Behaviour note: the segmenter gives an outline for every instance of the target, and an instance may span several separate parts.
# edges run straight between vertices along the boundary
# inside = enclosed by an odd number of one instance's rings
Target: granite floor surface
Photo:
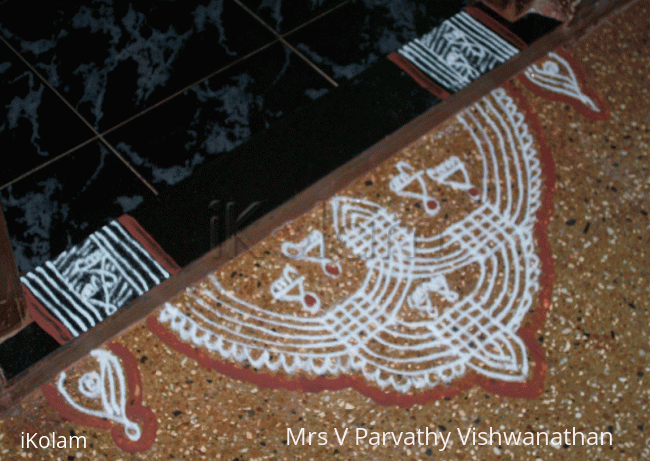
[[[303,362],[305,347],[324,336],[307,328],[323,314],[315,307],[317,297],[325,307],[375,279],[364,272],[406,276],[399,263],[381,273],[381,260],[364,266],[356,258],[345,259],[345,248],[326,239],[326,230],[318,227],[319,209],[284,227],[252,251],[218,271],[85,358],[27,398],[14,413],[1,422],[0,454],[9,459],[548,459],[636,460],[648,458],[647,416],[650,414],[648,386],[648,0],[638,1],[620,16],[612,18],[570,49],[570,68],[578,89],[570,98],[529,84],[524,76],[445,123],[340,193],[331,206],[353,211],[344,242],[353,251],[358,240],[358,216],[400,219],[400,224],[428,233],[462,221],[487,205],[503,219],[497,189],[529,212],[521,220],[482,222],[488,240],[468,269],[447,270],[428,285],[436,309],[412,295],[400,314],[400,327],[374,334],[390,322],[361,306],[347,318],[327,317],[340,330],[344,327],[357,332],[344,347],[331,341],[319,343],[320,352],[365,350],[358,356],[386,369],[399,370],[392,380],[357,366],[359,362]],[[498,309],[489,312],[504,322],[498,334],[468,317],[454,326],[440,325],[452,337],[466,341],[456,352],[472,365],[440,384],[410,377],[431,335],[423,321],[439,321],[457,310],[450,303],[472,291],[466,286],[492,266],[492,282],[506,288],[492,298],[488,289],[477,293],[489,308],[513,295],[518,315],[498,315]],[[511,125],[532,179],[527,183],[517,165],[494,159],[494,172],[502,168],[520,172],[516,184],[480,176],[481,160],[508,150],[508,137],[498,135]],[[569,434],[550,443],[463,442],[464,434],[490,433]],[[84,448],[61,446],[50,450],[24,447],[24,434],[85,437],[90,445]],[[442,160],[457,156],[468,168],[451,187]],[[306,237],[322,229],[324,246],[315,245],[313,254],[291,251],[301,244],[321,241]],[[446,377],[443,350],[433,348],[431,367]],[[408,443],[393,438],[430,430],[440,437],[423,442],[417,435]],[[334,284],[326,265],[340,260],[343,283]],[[296,442],[287,429],[316,433],[313,442]],[[530,271],[522,278],[531,284],[523,290],[519,282],[508,282],[509,271]],[[543,60],[536,74],[557,72],[559,60],[545,65]],[[391,434],[387,443],[371,443],[372,432]],[[514,242],[513,233],[530,243],[513,249],[500,242]],[[113,406],[100,403],[97,397],[125,397]],[[106,375],[124,377],[119,386],[106,386]],[[503,265],[484,262],[503,249]],[[479,203],[467,187],[484,185]],[[491,337],[501,337],[501,346],[479,346]],[[101,160],[111,157],[101,142],[96,152]],[[249,352],[273,344],[273,355]],[[349,427],[352,434],[342,443],[336,436]],[[271,28],[295,27],[288,21],[276,21]],[[487,351],[511,361],[489,361]],[[412,179],[409,189],[394,178]],[[481,242],[480,232],[466,242]],[[404,343],[389,343],[394,336]]]

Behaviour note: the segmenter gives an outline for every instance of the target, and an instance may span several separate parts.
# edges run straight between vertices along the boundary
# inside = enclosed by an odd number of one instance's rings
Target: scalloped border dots
[[[373,375],[351,375],[347,373],[359,368],[355,359],[340,362],[334,371],[340,376],[320,377],[316,365],[306,368],[313,369],[315,377],[300,376],[297,372],[308,364],[299,356],[290,361],[283,361],[286,352],[274,351],[274,363],[267,354],[253,355],[251,347],[241,341],[226,340],[217,332],[199,331],[189,318],[168,305],[147,319],[147,326],[155,335],[173,349],[195,360],[202,366],[233,378],[252,383],[262,388],[280,388],[310,392],[352,388],[382,405],[395,405],[406,407],[453,396],[474,386],[479,386],[489,392],[503,396],[533,398],[541,395],[546,372],[546,362],[543,350],[537,338],[550,303],[554,275],[551,251],[547,230],[552,210],[552,198],[555,177],[552,157],[546,148],[544,136],[536,117],[521,94],[509,84],[491,93],[494,100],[501,102],[514,132],[520,139],[524,155],[523,161],[529,162],[528,168],[538,171],[526,185],[531,203],[523,222],[528,229],[525,242],[536,255],[531,255],[531,275],[533,284],[526,303],[509,324],[510,337],[524,348],[522,352],[526,373],[515,380],[468,366],[447,380],[438,381],[436,385],[414,379],[408,387],[392,385]],[[261,307],[249,305],[226,294],[220,288],[219,293],[233,303],[237,302],[260,313]],[[257,369],[242,366],[241,361],[246,361]],[[533,131],[536,137],[538,150],[533,147]],[[213,279],[216,289],[221,286]],[[344,346],[343,356],[349,352]]]
[[[98,370],[85,373],[77,380],[78,391],[87,398],[96,400],[101,406],[100,410],[81,406],[68,392],[65,385],[67,376],[63,371],[56,379],[56,386],[52,384],[44,384],[41,388],[50,405],[63,417],[76,423],[109,431],[116,445],[124,451],[132,454],[148,450],[156,439],[157,419],[152,410],[142,405],[143,391],[136,358],[125,346],[115,342],[105,344],[111,352],[103,349],[95,349],[89,353],[97,362]]]

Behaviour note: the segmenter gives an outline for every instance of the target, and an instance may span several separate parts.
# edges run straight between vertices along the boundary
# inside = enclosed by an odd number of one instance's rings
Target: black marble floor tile
[[[82,4],[56,0],[49,2],[8,2],[0,5],[0,33],[99,130],[103,131],[267,43],[275,36],[232,0],[143,1],[134,3],[94,0]]]
[[[309,105],[316,99],[328,92],[331,86],[325,79],[285,46],[278,41],[266,49],[184,92],[180,95],[107,135],[107,140],[116,147],[154,187],[162,190],[188,177],[198,165],[235,148],[256,133],[266,129],[286,115]]]
[[[432,2],[420,2],[413,0],[367,0],[349,3],[317,20],[306,27],[286,36],[287,41],[293,45],[338,82],[351,79],[407,42],[427,32],[442,21],[459,11],[464,4],[464,0],[444,0]]]
[[[415,82],[390,61],[384,60],[346,84],[330,92],[307,108],[287,116],[267,130],[262,131],[230,152],[224,153],[202,166],[186,181],[165,190],[156,201],[151,201],[135,210],[133,215],[170,255],[182,266],[210,251],[211,244],[220,242],[228,235],[224,223],[231,218],[231,231],[239,229],[264,215],[428,109],[440,101]],[[238,220],[236,218],[257,202],[258,206]],[[233,205],[228,219],[226,203]],[[213,226],[215,217],[218,227]],[[218,200],[220,205],[211,205]]]
[[[94,136],[91,130],[87,128],[77,116],[41,81],[6,47],[0,42],[0,151],[2,155],[2,166],[0,170],[0,187],[23,174]]]
[[[304,1],[284,0],[242,0],[240,1],[277,32],[283,34],[290,31],[312,19],[345,2],[345,0],[308,0]]]
[[[95,140],[90,144],[0,191],[0,199],[2,203],[16,263],[20,272],[26,272],[54,257],[71,245],[82,242],[84,238],[110,220],[119,217],[122,213],[131,211],[151,193],[116,156]]]

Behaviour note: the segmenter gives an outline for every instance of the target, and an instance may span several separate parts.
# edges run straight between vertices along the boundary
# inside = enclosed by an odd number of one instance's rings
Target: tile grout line
[[[0,186],[0,192],[15,183],[31,175],[53,163],[67,156],[84,147],[94,141],[98,139],[96,136],[90,138],[85,141],[66,151],[48,160],[26,172],[22,174],[8,182]]]
[[[272,41],[226,65],[206,76],[192,83],[181,89],[139,112],[106,130],[101,132],[101,136],[105,136],[145,114],[165,103],[193,87],[223,72],[247,59],[264,50],[281,40],[276,38]],[[100,140],[100,136],[96,135],[63,153],[45,162],[12,180],[0,186],[0,191],[14,183],[34,173],[56,161],[70,154],[96,140]]]
[[[280,41],[286,46],[293,52],[297,54],[304,62],[310,66],[327,80],[331,84],[336,88],[338,84],[334,79],[329,76],[312,61],[308,58],[301,52],[288,42],[282,37],[280,37]]]
[[[114,131],[167,102],[195,86],[229,69],[266,49],[281,40],[276,38],[272,41],[241,57],[206,76],[190,84],[139,112],[106,130],[101,133],[102,137]]]
[[[317,72],[326,79],[329,83],[335,87],[338,87],[338,83],[328,75],[314,63],[305,56],[292,45],[285,40],[284,36],[276,31],[257,15],[239,0],[232,0],[257,20],[261,24],[275,35],[279,41],[289,48],[293,52],[295,53]],[[329,12],[333,10],[337,7],[327,11]],[[337,6],[338,7],[343,5],[343,3]],[[307,25],[306,21],[303,25]],[[326,12],[322,14],[328,13]]]
[[[158,191],[147,181],[144,178],[103,136],[57,91],[34,67],[15,49],[8,42],[1,34],[0,36],[0,40],[35,74],[50,90],[54,92],[59,99],[70,109],[74,112],[77,116],[95,135],[95,139],[99,139],[105,146],[107,148],[122,161],[141,182],[151,190],[154,195],[159,195]]]
[[[4,190],[11,185],[31,175],[55,162],[97,140],[101,141],[113,153],[157,196],[158,191],[146,181],[110,143],[103,138],[105,136],[165,103],[193,87],[221,73],[266,49],[279,41],[296,54],[335,87],[339,84],[302,53],[287,41],[284,37],[292,34],[319,19],[349,3],[351,0],[345,0],[332,8],[307,21],[284,34],[280,34],[239,1],[233,0],[266,28],[273,33],[276,39],[245,55],[192,83],[119,123],[100,133],[53,87],[49,83],[29,62],[2,37],[0,38],[9,49],[42,81],[67,105],[84,124],[92,130],[95,136],[60,154],[0,186],[0,190]],[[1,0],[1,5],[9,0]]]
[[[308,25],[325,16],[346,5],[352,1],[350,0],[345,0],[337,5],[313,18],[297,26],[289,31],[281,34],[283,38],[294,33]]]

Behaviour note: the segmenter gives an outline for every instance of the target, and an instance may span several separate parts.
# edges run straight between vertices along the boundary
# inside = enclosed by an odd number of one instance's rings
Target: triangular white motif
[[[287,257],[296,260],[300,260],[318,263],[325,274],[331,277],[338,277],[341,272],[341,267],[339,263],[334,261],[330,258],[326,258],[325,244],[323,234],[318,230],[314,230],[305,238],[296,244],[289,242],[283,242],[281,248],[282,253]],[[318,256],[308,256],[314,249],[318,249]]]
[[[439,205],[438,201],[431,197],[427,192],[426,184],[424,180],[424,170],[414,171],[414,168],[406,162],[399,161],[396,166],[400,173],[391,180],[389,186],[392,191],[400,196],[414,198],[422,200],[423,207],[426,213],[432,216],[439,212]],[[420,193],[413,192],[404,190],[409,186],[415,182],[419,184],[421,191]]]
[[[281,277],[276,280],[271,284],[270,291],[274,299],[282,301],[295,302],[299,302],[308,312],[317,312],[320,307],[320,301],[315,293],[305,291],[304,286],[304,276],[300,276],[297,270],[292,266],[286,264]],[[297,291],[297,295],[291,293]]]
[[[453,187],[460,190],[467,191],[470,197],[474,199],[477,199],[479,195],[478,189],[471,183],[470,178],[465,165],[457,156],[451,156],[435,167],[427,169],[426,173],[431,179],[445,185]],[[459,174],[463,177],[463,181],[456,181],[449,178]]]

